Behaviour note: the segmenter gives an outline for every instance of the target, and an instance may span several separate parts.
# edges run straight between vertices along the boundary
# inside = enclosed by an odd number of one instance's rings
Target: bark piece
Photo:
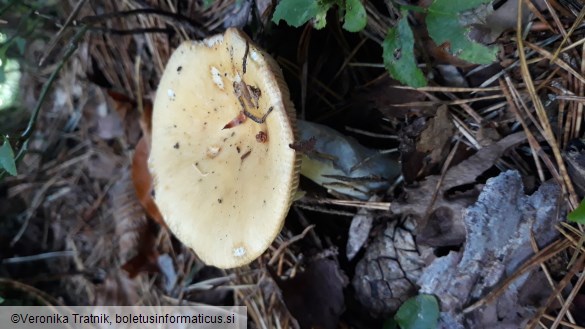
[[[521,176],[515,171],[507,171],[488,181],[477,202],[466,210],[464,220],[467,233],[467,238],[462,252],[452,252],[444,257],[438,258],[425,268],[418,282],[421,288],[419,292],[436,295],[441,300],[441,328],[496,328],[512,327],[517,328],[532,314],[534,305],[518,296],[525,283],[531,290],[542,290],[544,286],[529,286],[533,280],[528,281],[529,275],[524,275],[511,285],[506,292],[492,304],[466,315],[461,312],[465,305],[482,297],[504,279],[509,276],[527,259],[533,254],[529,241],[532,233],[541,247],[551,242],[558,234],[554,227],[561,219],[559,208],[560,188],[553,182],[544,183],[537,192],[530,196],[524,194]]]

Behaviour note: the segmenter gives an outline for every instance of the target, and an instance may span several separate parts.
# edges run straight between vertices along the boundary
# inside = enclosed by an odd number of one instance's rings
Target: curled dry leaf
[[[470,157],[466,160],[449,169],[444,179],[443,189],[446,190],[458,186],[466,184],[474,183],[477,177],[494,165],[499,158],[503,155],[505,151],[512,147],[525,141],[526,137],[524,132],[518,132],[513,134],[509,135],[495,143],[481,149],[475,154]]]
[[[447,155],[449,150],[450,141],[453,135],[454,127],[449,116],[447,106],[443,105],[438,108],[435,116],[425,121],[424,117],[416,120],[402,131],[400,148],[401,152],[402,171],[406,182],[411,182],[422,176],[423,177],[427,176],[431,171],[439,166]]]
[[[430,157],[430,165],[436,165],[442,162],[442,161],[448,152],[448,148],[454,129],[454,127],[450,119],[447,106],[443,105],[437,109],[437,113],[435,117],[429,120],[429,122],[425,129],[422,133],[418,144],[417,145],[417,150],[426,154]]]
[[[147,163],[149,154],[149,149],[147,139],[143,136],[136,147],[132,163],[132,179],[135,189],[137,197],[147,213],[152,219],[162,226],[166,227],[164,220],[154,201],[152,196],[153,190],[152,177],[148,169]]]
[[[148,159],[150,154],[152,122],[152,102],[145,102],[143,112],[140,118],[140,124],[143,134],[136,146],[132,161],[132,180],[139,200],[149,217],[163,227],[168,228],[153,198],[154,189],[152,177],[148,167]]]

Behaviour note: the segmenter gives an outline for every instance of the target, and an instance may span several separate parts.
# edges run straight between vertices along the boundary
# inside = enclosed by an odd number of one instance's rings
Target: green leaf
[[[345,5],[345,14],[343,28],[350,32],[358,32],[364,29],[367,22],[367,18],[366,11],[363,5],[360,0],[346,0]]]
[[[0,304],[3,304],[5,300],[3,300],[5,299],[0,296]]]
[[[383,58],[385,67],[393,78],[412,87],[425,87],[427,83],[423,72],[418,68],[414,53],[414,37],[407,18],[408,12],[403,10],[402,17],[395,28],[390,29],[382,44],[383,50]]]
[[[2,66],[0,66],[0,84],[2,84],[6,81],[6,77],[5,70],[6,66],[4,65]]]
[[[487,47],[471,40],[469,36],[471,28],[463,23],[461,18],[467,12],[477,8],[485,4],[489,4],[494,0],[434,0],[428,9],[428,14],[426,18],[427,28],[430,36],[438,46],[446,45],[450,54],[474,64],[489,64],[496,61],[497,47]]]
[[[331,6],[331,4],[316,0],[281,0],[278,4],[275,10],[272,21],[277,24],[283,19],[288,24],[295,27],[299,27],[311,19],[316,18],[315,28],[319,29],[325,26],[325,17],[328,10]]]
[[[581,224],[585,224],[585,199],[583,199],[578,207],[574,210],[568,214],[568,220],[574,222]]]
[[[26,41],[24,38],[20,37],[16,37],[13,42],[14,42],[17,48],[19,53],[21,56],[24,55],[26,43]]]
[[[402,329],[413,329],[424,328],[429,329],[436,328],[438,324],[439,312],[439,306],[436,297],[429,295],[418,295],[408,300],[400,307],[395,316],[395,320]]]
[[[313,25],[315,29],[319,29],[318,30],[323,28],[326,26],[326,22],[327,10],[320,12],[315,16],[314,23]]]
[[[14,153],[9,141],[5,139],[4,143],[0,148],[0,167],[7,171],[10,175],[15,176],[17,175],[16,165],[15,162]]]

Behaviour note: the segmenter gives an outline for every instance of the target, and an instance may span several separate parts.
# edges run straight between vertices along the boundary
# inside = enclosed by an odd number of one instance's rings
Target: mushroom
[[[295,111],[280,69],[275,60],[251,42],[244,32],[231,28],[222,35],[216,35],[200,41],[186,41],[175,50],[168,62],[157,89],[152,118],[152,145],[149,162],[149,167],[153,177],[155,200],[170,230],[187,246],[193,249],[204,263],[221,268],[232,268],[250,263],[264,252],[280,232],[298,186],[301,157],[289,146],[295,142]]]

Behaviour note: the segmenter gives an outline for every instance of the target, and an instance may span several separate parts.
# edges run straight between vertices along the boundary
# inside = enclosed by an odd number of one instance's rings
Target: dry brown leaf
[[[140,117],[140,126],[142,130],[143,136],[146,140],[148,146],[148,150],[150,150],[152,124],[153,104],[149,101],[145,101],[143,106],[144,106],[142,115]]]
[[[425,118],[419,118],[403,129],[400,136],[401,142],[400,146],[402,167],[402,171],[405,181],[409,183],[439,171],[439,167],[447,156],[451,138],[453,137],[454,127],[451,121],[447,107],[443,105],[436,110],[436,115],[428,120]]]
[[[503,155],[505,151],[511,147],[521,143],[526,140],[525,132],[518,132],[507,136],[499,141],[481,149],[475,154],[470,157],[466,160],[449,169],[445,176],[442,189],[447,190],[457,186],[474,183],[477,177],[494,165],[499,158]]]
[[[144,136],[143,138],[141,138],[136,147],[132,163],[132,179],[138,199],[150,217],[157,223],[166,228],[166,224],[152,196],[153,188],[152,177],[148,169],[147,160],[148,162],[149,150],[147,140]]]
[[[454,128],[449,116],[448,110],[446,105],[442,105],[437,109],[437,113],[434,118],[430,119],[425,129],[422,133],[416,147],[417,151],[427,154],[430,158],[427,165],[432,166],[442,163],[448,152],[448,146],[453,134]]]

